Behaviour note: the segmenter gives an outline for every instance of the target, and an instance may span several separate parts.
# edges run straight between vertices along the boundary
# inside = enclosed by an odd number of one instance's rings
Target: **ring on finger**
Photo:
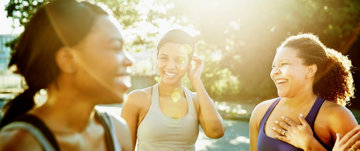
[[[283,137],[285,135],[286,131],[287,130],[283,130],[281,134]]]
[[[354,151],[356,150],[352,147],[351,146],[350,151]]]

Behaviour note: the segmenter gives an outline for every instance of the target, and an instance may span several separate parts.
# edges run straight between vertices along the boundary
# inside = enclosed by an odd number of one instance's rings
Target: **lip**
[[[177,73],[175,72],[170,72],[164,71],[164,74],[168,76],[176,76]]]
[[[284,78],[276,78],[273,80],[276,85],[279,86],[283,85],[287,83],[288,83],[288,79]]]
[[[118,74],[116,77],[116,79],[120,82],[121,80],[122,85],[126,87],[131,87],[131,77],[129,73],[120,73],[122,74]]]

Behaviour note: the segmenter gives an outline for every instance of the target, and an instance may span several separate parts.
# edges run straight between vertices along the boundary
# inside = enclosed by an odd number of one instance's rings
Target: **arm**
[[[250,134],[250,151],[257,151],[257,143],[259,128],[259,122],[257,116],[256,116],[258,111],[257,110],[258,107],[256,107],[253,111],[251,115],[249,124]]]
[[[38,142],[28,131],[16,129],[13,130],[5,130],[1,131],[0,136],[0,150],[20,151],[24,150],[31,151],[41,151],[43,150],[39,143]]]
[[[112,120],[114,123],[116,129],[116,133],[118,141],[121,147],[121,150],[126,151],[133,151],[133,145],[131,141],[132,141],[130,133],[129,128],[126,123],[123,119],[119,119],[113,116],[111,116]]]
[[[223,120],[219,113],[218,113],[216,108],[212,100],[208,94],[206,90],[200,77],[204,67],[204,64],[202,59],[195,57],[193,57],[193,61],[196,63],[194,68],[190,67],[189,70],[188,75],[193,86],[197,94],[199,105],[198,117],[203,130],[206,135],[211,138],[219,138],[223,136],[225,131],[225,127],[223,123]]]
[[[132,142],[132,149],[136,149],[135,148],[137,137],[137,131],[139,115],[140,108],[137,102],[138,102],[138,96],[137,96],[139,92],[134,92],[129,94],[127,100],[124,102],[121,113],[121,117],[125,120],[129,128]]]
[[[257,151],[257,142],[259,130],[260,123],[266,111],[274,100],[269,100],[260,103],[256,106],[252,112],[249,123],[250,134],[250,150],[253,151]]]

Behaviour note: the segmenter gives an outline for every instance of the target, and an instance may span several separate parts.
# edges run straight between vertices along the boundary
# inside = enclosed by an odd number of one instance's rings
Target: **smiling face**
[[[189,53],[191,53],[191,47],[185,44],[179,44],[170,42],[165,44],[159,48],[157,63],[158,72],[161,78],[161,82],[169,84],[179,84],[186,73],[189,67],[190,58],[189,57]]]
[[[113,102],[121,103],[124,93],[128,90],[131,85],[130,77],[128,67],[132,65],[132,62],[129,58],[128,53],[123,50],[123,39],[121,35],[119,26],[117,22],[114,18],[107,16],[101,16],[96,21],[91,32],[87,36],[84,40],[74,47],[76,49],[74,52],[76,67],[76,81],[75,85],[81,92],[86,94],[91,97],[97,98],[98,100],[105,101],[99,103],[115,103]]]
[[[299,51],[293,48],[283,47],[279,49],[278,50],[273,62],[273,66],[272,70],[270,74],[271,78],[274,82],[277,88],[278,94],[281,97],[292,97],[303,90],[304,89],[306,84],[309,84],[309,82],[312,82],[306,75],[309,68],[303,64],[303,60],[297,56],[297,51]]]

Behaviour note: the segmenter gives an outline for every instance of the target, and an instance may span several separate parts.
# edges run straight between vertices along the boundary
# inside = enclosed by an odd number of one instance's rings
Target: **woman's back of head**
[[[313,92],[323,98],[327,100],[335,102],[342,105],[346,105],[347,103],[354,94],[353,78],[350,70],[352,65],[350,60],[345,56],[338,52],[332,49],[327,48],[319,39],[318,37],[312,34],[299,34],[301,35],[292,36],[288,37],[281,45],[278,49],[280,48],[287,47],[293,48],[297,50],[297,56],[303,60],[304,65],[310,65],[317,64],[317,71],[315,75],[315,80],[313,86]]]
[[[24,31],[20,37],[19,41],[16,46],[10,61],[9,66],[16,66],[16,72],[20,74],[24,77],[28,88],[12,100],[7,103],[4,107],[5,114],[0,126],[1,127],[9,123],[17,117],[25,113],[29,110],[34,107],[34,102],[33,97],[37,91],[43,88],[47,88],[52,83],[56,83],[56,79],[59,74],[59,69],[55,60],[55,53],[62,47],[71,46],[75,45],[85,38],[90,31],[97,17],[103,15],[109,14],[99,6],[86,2],[78,2],[74,0],[54,0],[38,10],[26,25]]]

